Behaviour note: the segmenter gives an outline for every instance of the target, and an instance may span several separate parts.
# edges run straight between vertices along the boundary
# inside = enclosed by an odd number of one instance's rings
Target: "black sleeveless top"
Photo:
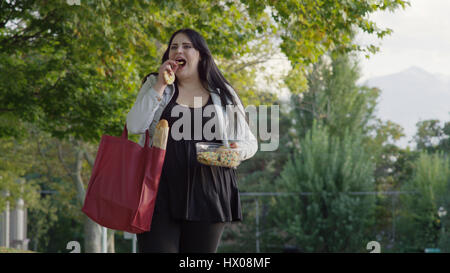
[[[206,140],[202,133],[201,140],[194,140],[194,111],[199,111],[199,109],[183,106],[179,107],[189,108],[191,123],[191,139],[173,140],[171,129],[175,121],[183,117],[183,112],[172,118],[171,113],[174,106],[178,105],[176,102],[179,92],[175,83],[175,93],[163,112],[161,118],[167,120],[169,125],[169,133],[166,151],[155,207],[155,213],[170,213],[173,218],[193,221],[214,222],[242,221],[241,207],[237,182],[237,176],[236,169],[216,166],[210,166],[199,163],[196,158],[196,150],[195,143],[202,141],[221,143],[220,139]],[[202,128],[207,121],[215,117],[215,110],[210,117],[202,117]],[[211,94],[207,103],[202,108],[202,112],[207,105],[213,105]],[[182,125],[178,131],[183,132]]]

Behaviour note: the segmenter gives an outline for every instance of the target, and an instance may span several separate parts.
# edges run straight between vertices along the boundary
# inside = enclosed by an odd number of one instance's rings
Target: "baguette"
[[[162,150],[166,150],[167,141],[169,132],[169,128],[167,120],[163,119],[161,120],[160,120],[156,126],[155,133],[153,139],[152,147],[156,147],[162,149]]]

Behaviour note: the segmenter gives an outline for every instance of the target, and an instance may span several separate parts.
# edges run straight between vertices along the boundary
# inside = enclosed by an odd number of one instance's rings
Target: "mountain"
[[[430,73],[421,68],[413,66],[401,72],[369,79],[363,84],[372,87],[377,87],[382,91],[378,101],[377,112],[377,116],[383,120],[390,120],[398,124],[404,128],[405,137],[396,144],[402,147],[410,146],[411,148],[415,147],[415,142],[408,143],[416,133],[416,123],[422,120],[435,119],[440,120],[441,124],[450,120],[450,75],[434,74]]]

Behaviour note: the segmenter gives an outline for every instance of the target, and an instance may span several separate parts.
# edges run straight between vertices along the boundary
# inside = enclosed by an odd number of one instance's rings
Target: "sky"
[[[379,12],[372,14],[369,18],[375,22],[380,27],[393,29],[393,33],[379,40],[375,35],[361,34],[357,36],[357,42],[362,45],[369,44],[374,44],[380,47],[380,51],[373,55],[368,60],[361,55],[362,80],[378,76],[395,73],[403,70],[412,66],[418,66],[431,73],[439,74],[450,75],[450,15],[450,0],[410,0],[411,5],[403,9],[398,9],[393,12]]]
[[[380,47],[380,51],[366,59],[362,53],[360,55],[361,79],[357,82],[362,83],[367,79],[399,72],[413,66],[419,67],[433,74],[440,74],[450,76],[450,15],[450,0],[410,0],[410,5],[403,9],[398,9],[393,12],[386,11],[373,13],[369,18],[375,22],[379,27],[392,29],[393,33],[381,39],[372,34],[360,33],[356,38],[356,42],[362,45],[373,44]],[[277,59],[275,59],[265,66],[283,68],[289,67],[289,63],[284,55]],[[277,69],[277,77],[287,73],[287,69]],[[281,97],[289,93],[285,90],[283,90]]]

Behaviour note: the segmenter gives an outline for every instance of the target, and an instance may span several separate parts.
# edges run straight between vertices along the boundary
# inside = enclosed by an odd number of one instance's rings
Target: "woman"
[[[170,130],[167,145],[166,154],[161,177],[150,231],[137,235],[139,252],[192,252],[211,253],[216,252],[226,222],[242,221],[242,218],[236,172],[234,168],[204,165],[197,162],[195,143],[200,141],[215,142],[228,146],[229,141],[243,150],[240,159],[245,160],[253,156],[257,150],[257,140],[250,130],[246,121],[244,109],[239,97],[216,66],[206,42],[200,34],[190,29],[180,29],[171,36],[168,47],[162,58],[162,64],[159,69],[159,73],[151,73],[145,77],[135,103],[127,116],[127,127],[131,134],[141,134],[140,145],[144,146],[145,130],[149,129],[151,140],[158,120],[164,119],[168,120]],[[214,126],[215,137],[211,140],[203,135],[199,138],[194,136],[194,111],[203,110],[208,106],[213,107],[214,113],[209,117],[202,115],[201,128],[214,117],[218,121]],[[171,129],[180,117],[173,110],[182,108],[183,115],[190,119],[192,127],[188,138],[179,139]],[[163,77],[165,71],[175,74],[175,82],[168,85]],[[238,108],[236,121],[231,119],[229,113],[230,105]],[[201,105],[194,104],[194,97],[201,100]],[[182,130],[189,133],[186,125]]]

